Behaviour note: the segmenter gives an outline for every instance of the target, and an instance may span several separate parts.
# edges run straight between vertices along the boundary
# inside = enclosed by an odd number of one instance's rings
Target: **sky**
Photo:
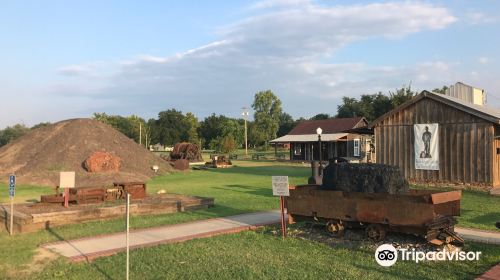
[[[30,126],[40,122],[54,122],[70,118],[89,117],[96,111],[127,116],[134,114],[147,119],[157,117],[158,112],[172,108],[185,112],[192,112],[201,119],[213,113],[240,118],[242,106],[250,107],[255,92],[270,89],[281,99],[284,111],[296,118],[313,116],[319,113],[335,114],[343,96],[358,97],[362,94],[393,91],[409,84],[415,91],[430,90],[460,81],[484,89],[487,93],[488,106],[500,107],[500,15],[500,1],[374,1],[280,0],[246,1],[92,1],[0,1],[0,128],[19,123]]]

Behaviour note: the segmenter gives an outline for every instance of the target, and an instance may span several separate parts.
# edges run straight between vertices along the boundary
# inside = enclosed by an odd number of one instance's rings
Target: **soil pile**
[[[8,174],[17,174],[17,183],[54,186],[59,184],[59,171],[76,171],[76,187],[93,186],[106,186],[118,181],[146,181],[155,174],[151,167],[156,164],[159,168],[158,174],[163,174],[173,169],[167,162],[153,154],[143,147],[110,126],[99,121],[88,119],[73,119],[59,122],[49,126],[36,129],[31,132],[0,148],[0,175],[4,181]],[[84,167],[84,161],[97,152],[105,152],[121,159],[119,171],[89,173]]]

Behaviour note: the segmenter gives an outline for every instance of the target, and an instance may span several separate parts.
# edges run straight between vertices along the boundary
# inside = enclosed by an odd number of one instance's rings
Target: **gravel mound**
[[[76,171],[76,187],[95,186],[107,186],[116,181],[145,181],[156,175],[151,167],[156,164],[159,168],[157,175],[167,173],[173,169],[168,163],[110,126],[99,121],[90,119],[72,119],[59,122],[49,126],[38,128],[8,144],[0,148],[0,172],[1,180],[5,181],[8,174],[17,174],[17,183],[53,186],[59,184],[59,171]],[[84,168],[84,161],[96,152],[106,152],[122,159],[119,171],[90,173]]]

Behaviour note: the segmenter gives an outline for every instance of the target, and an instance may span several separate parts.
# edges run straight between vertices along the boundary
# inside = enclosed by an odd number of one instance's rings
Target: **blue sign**
[[[10,175],[9,182],[9,189],[10,197],[14,197],[15,192],[16,176],[14,175]]]

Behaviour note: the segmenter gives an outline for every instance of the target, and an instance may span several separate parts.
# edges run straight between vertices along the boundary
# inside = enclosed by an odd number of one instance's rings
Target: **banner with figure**
[[[415,169],[430,170],[439,170],[439,142],[438,123],[432,124],[414,124],[414,137],[415,165]]]

